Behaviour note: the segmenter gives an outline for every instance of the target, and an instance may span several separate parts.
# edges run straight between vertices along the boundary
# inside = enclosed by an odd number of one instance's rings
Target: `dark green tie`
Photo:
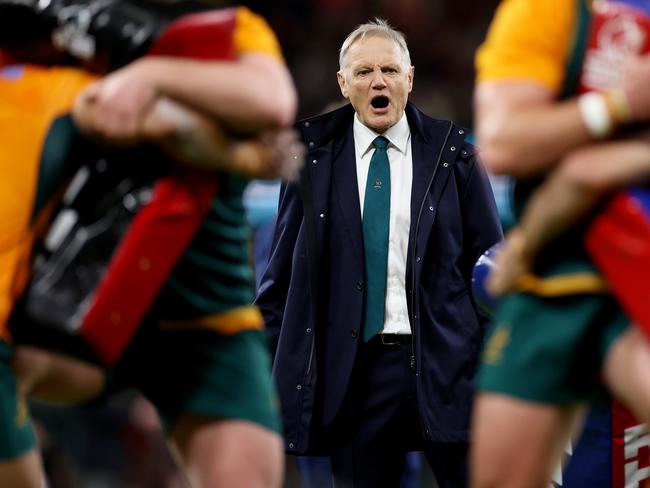
[[[382,330],[384,325],[389,229],[390,203],[390,168],[386,149],[389,141],[380,135],[373,142],[375,151],[371,158],[366,187],[363,212],[363,228],[366,276],[366,290],[364,308],[363,338],[366,342]]]

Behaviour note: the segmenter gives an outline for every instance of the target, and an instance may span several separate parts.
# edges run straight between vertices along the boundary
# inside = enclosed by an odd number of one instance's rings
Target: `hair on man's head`
[[[339,56],[339,68],[342,72],[347,65],[347,55],[349,50],[354,43],[365,38],[367,36],[377,36],[386,38],[395,42],[399,47],[403,55],[405,67],[410,67],[411,63],[410,54],[407,45],[405,37],[403,33],[393,28],[385,19],[376,18],[368,22],[360,25],[347,36],[340,49]]]

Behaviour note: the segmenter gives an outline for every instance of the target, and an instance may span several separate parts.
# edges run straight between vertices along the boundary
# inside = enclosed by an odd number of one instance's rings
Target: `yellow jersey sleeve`
[[[0,252],[7,246],[6,240],[13,241],[14,232],[8,232],[7,226],[23,230],[29,226],[36,186],[42,146],[51,124],[56,118],[69,112],[78,93],[95,78],[80,70],[69,68],[46,68],[26,65],[17,79],[0,78],[0,142],[4,149],[0,157],[2,176],[0,180],[0,206],[3,217],[0,221]]]
[[[21,68],[16,78],[0,75],[0,143],[4,149],[0,153],[0,337],[6,339],[5,323],[17,293],[24,282],[28,268],[32,237],[32,214],[38,179],[43,142],[54,119],[69,111],[78,93],[94,78],[79,70],[68,68],[47,68],[31,66]]]
[[[236,23],[234,35],[234,49],[236,54],[240,54],[250,52],[256,52],[270,55],[279,59],[283,59],[280,46],[277,38],[268,24],[262,17],[254,13],[245,7],[238,7],[236,13]]]
[[[485,41],[479,48],[476,55],[477,82],[494,81],[528,81],[540,84],[558,94],[561,89],[565,72],[567,59],[573,39],[574,24],[579,0],[503,0],[497,10]]]

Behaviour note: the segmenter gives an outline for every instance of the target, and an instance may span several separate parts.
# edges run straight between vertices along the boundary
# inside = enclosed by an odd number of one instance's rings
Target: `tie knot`
[[[387,147],[389,143],[388,139],[382,136],[379,136],[374,139],[372,143],[376,149],[381,150],[386,150]]]

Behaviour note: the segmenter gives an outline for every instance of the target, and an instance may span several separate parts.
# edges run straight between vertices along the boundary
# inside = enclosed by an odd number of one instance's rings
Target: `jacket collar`
[[[384,137],[389,141],[390,145],[400,152],[404,154],[409,140],[410,132],[407,119],[404,114],[399,121],[382,134],[379,134],[363,124],[359,119],[358,114],[354,114],[353,131],[355,146],[357,154],[363,156],[369,151],[374,150],[373,142],[380,135]]]
[[[309,149],[325,145],[330,141],[342,138],[352,126],[355,112],[351,104],[346,104],[345,106],[330,112],[301,120],[296,124],[296,128],[304,133]],[[415,133],[419,134],[426,145],[437,138],[437,130],[445,132],[448,121],[440,120],[429,117],[419,110],[409,101],[405,108],[406,117],[413,137]]]

